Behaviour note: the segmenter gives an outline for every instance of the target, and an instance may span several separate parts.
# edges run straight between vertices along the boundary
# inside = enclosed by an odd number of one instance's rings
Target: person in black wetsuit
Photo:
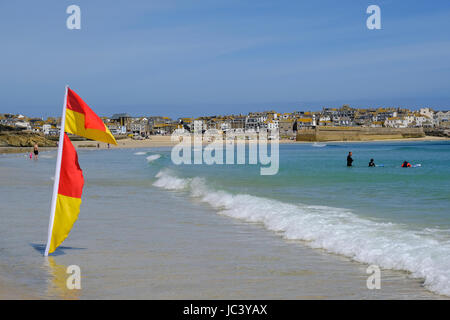
[[[353,159],[352,158],[352,152],[349,152],[348,156],[347,157],[347,166],[350,167],[352,166]]]
[[[376,166],[374,162],[374,159],[370,159],[370,161],[368,165],[370,167],[375,167]]]

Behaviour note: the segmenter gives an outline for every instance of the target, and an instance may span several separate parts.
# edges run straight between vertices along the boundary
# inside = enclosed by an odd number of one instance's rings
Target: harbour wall
[[[310,129],[301,129],[297,131],[296,140],[301,141],[321,142],[330,141],[366,141],[383,140],[396,139],[415,138],[426,137],[423,128],[384,128],[348,127],[317,127]]]

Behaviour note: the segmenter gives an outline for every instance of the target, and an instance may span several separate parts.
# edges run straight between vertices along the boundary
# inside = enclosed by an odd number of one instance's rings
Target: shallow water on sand
[[[101,298],[159,299],[234,298],[287,299],[316,298],[322,299],[445,298],[430,291],[446,293],[449,288],[449,174],[449,143],[408,143],[337,144],[319,148],[308,145],[280,146],[280,171],[277,176],[261,177],[256,166],[175,166],[170,163],[170,148],[139,150],[79,150],[79,161],[86,177],[80,216],[68,238],[54,256],[45,259],[42,254],[46,240],[56,152],[44,152],[38,161],[29,160],[23,155],[0,155],[0,235],[0,281],[29,295],[41,298],[90,299]],[[383,266],[381,290],[368,290],[366,269],[370,263]],[[81,290],[68,290],[66,269],[70,264],[81,267]],[[405,171],[398,166],[404,159],[424,165],[414,171]],[[345,168],[345,157],[350,147],[354,153],[355,168]],[[366,167],[369,157],[386,166],[372,169]]]

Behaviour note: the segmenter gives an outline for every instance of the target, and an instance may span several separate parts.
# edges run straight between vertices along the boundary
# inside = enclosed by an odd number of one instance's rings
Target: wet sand
[[[0,277],[0,300],[30,300],[35,299],[38,297],[30,293],[30,291],[26,288],[22,286],[18,286],[2,277]]]

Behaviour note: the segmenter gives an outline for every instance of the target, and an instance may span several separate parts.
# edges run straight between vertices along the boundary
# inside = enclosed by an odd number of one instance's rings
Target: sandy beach
[[[110,148],[140,148],[163,147],[175,146],[178,142],[171,141],[171,136],[151,136],[151,138],[143,140],[126,139],[118,140],[118,146],[111,145]],[[335,141],[323,142],[326,143],[353,143],[351,142],[360,143],[368,142],[385,141],[443,141],[450,140],[449,138],[438,137],[432,136],[428,136],[421,138],[390,139],[387,140],[385,139],[366,141]],[[97,145],[97,143],[92,141],[74,141],[73,144],[77,147],[88,147],[95,148]],[[312,143],[314,142],[301,141],[297,141],[286,139],[282,139],[278,142],[281,144],[303,144]],[[100,148],[107,148],[107,145],[103,143],[99,143]],[[211,142],[203,141],[204,145]]]
[[[125,139],[117,140],[117,146],[111,144],[109,148],[114,149],[137,148],[147,148],[168,147],[176,145],[178,142],[171,141],[171,136],[160,136],[156,135],[150,137],[150,139],[141,140]],[[379,142],[401,142],[408,141],[412,142],[417,141],[449,141],[450,138],[430,136],[419,138],[391,139],[382,139],[366,141],[335,141],[319,142],[322,143],[356,143]],[[98,149],[107,149],[108,145],[105,143],[98,143],[95,141],[84,140],[86,141],[71,141],[76,148],[81,148]],[[0,153],[30,153],[31,147],[0,147]],[[301,141],[297,141],[286,139],[282,139],[278,142],[281,144],[309,144],[314,142]],[[52,147],[41,147],[40,151],[47,151],[57,149]],[[203,144],[208,144],[211,142],[203,141]]]
[[[16,284],[6,280],[5,278],[1,277],[0,278],[0,300],[32,300],[38,298],[30,293],[29,289],[23,286],[19,286]]]
[[[220,166],[172,164],[170,147],[153,148],[157,142],[161,145],[170,142],[167,137],[158,137],[160,141],[121,141],[112,150],[80,147],[80,164],[86,179],[80,215],[69,237],[57,254],[45,260],[41,250],[46,240],[56,152],[43,152],[39,161],[30,161],[22,154],[0,156],[0,193],[3,205],[0,229],[4,242],[0,257],[0,299],[187,299],[447,299],[448,285],[445,277],[448,267],[447,232],[450,228],[447,216],[448,201],[444,194],[448,187],[448,142],[376,143],[330,144],[322,148],[314,148],[311,143],[285,143],[280,145],[280,172],[269,179],[259,174],[259,167],[252,165]],[[79,265],[82,273],[82,290],[76,295],[64,286],[68,265]],[[367,266],[378,263],[382,269],[382,290],[367,290]],[[423,163],[421,168],[408,171],[399,169],[399,159]],[[355,155],[356,166],[350,170],[344,165],[349,146]],[[368,169],[366,160],[374,156],[384,167]],[[423,187],[435,198],[429,202],[430,194],[423,193]]]

